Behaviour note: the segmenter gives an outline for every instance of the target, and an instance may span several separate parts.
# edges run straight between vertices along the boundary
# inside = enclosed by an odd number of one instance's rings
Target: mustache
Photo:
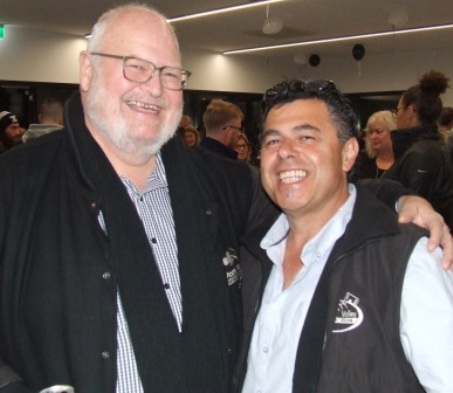
[[[127,103],[128,102],[133,101],[140,102],[147,105],[154,106],[158,106],[163,109],[167,109],[168,105],[167,101],[165,98],[161,97],[153,97],[149,94],[148,94],[131,93],[124,97],[123,98],[123,102]]]

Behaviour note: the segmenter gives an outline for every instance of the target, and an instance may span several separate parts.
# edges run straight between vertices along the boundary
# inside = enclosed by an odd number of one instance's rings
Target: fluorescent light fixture
[[[228,50],[223,52],[224,55],[251,53],[255,52],[296,47],[308,46],[318,44],[330,43],[354,40],[360,39],[361,40],[368,38],[391,36],[398,35],[431,31],[436,30],[440,30],[453,28],[453,24],[446,24],[442,25],[438,25],[426,27],[422,27],[405,29],[380,32],[359,35],[355,35],[332,38],[323,39],[311,41],[306,41],[275,45],[233,50]]]
[[[176,22],[198,18],[229,12],[241,10],[245,9],[264,5],[272,3],[276,3],[288,0],[262,0],[260,1],[256,1],[252,3],[241,4],[234,6],[211,10],[212,11],[207,11],[194,14],[186,15],[181,16],[172,18],[167,18],[167,21],[171,23]]]

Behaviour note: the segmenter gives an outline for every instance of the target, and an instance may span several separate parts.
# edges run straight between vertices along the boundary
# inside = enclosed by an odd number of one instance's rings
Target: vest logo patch
[[[362,309],[358,306],[360,299],[349,292],[347,292],[344,299],[340,299],[337,308],[337,312],[334,324],[334,329],[331,331],[334,333],[342,333],[350,331],[360,326],[363,321],[364,316]]]
[[[238,258],[236,252],[233,248],[228,248],[225,255],[222,260],[223,264],[227,270],[226,276],[227,276],[228,285],[230,286],[234,284],[239,281],[240,281],[241,277],[241,272]]]

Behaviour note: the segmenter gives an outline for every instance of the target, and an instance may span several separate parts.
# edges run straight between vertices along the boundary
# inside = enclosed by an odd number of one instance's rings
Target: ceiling
[[[262,29],[267,9],[266,5],[224,14],[174,23],[182,49],[194,47],[220,52],[227,50],[272,45],[289,42],[305,41],[386,31],[394,29],[411,28],[449,23],[453,23],[453,0],[287,0],[269,5],[269,15],[281,17],[284,29],[276,35],[263,35]],[[120,2],[111,0],[0,0],[0,23],[13,26],[80,35],[88,33],[100,14]],[[343,56],[350,53],[353,45],[359,42],[366,47],[366,55],[417,50],[453,50],[453,29],[425,33],[416,33],[404,35],[350,41],[281,50],[258,52],[254,56],[287,56],[319,54],[321,56]],[[147,0],[146,2],[157,8],[169,18],[239,4],[260,1],[240,0]]]

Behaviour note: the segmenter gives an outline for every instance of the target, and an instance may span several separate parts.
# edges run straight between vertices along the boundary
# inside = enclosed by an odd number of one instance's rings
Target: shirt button
[[[213,213],[211,209],[206,209],[205,213],[207,216],[211,216]]]
[[[97,205],[98,204],[94,201],[91,201],[89,205],[91,209],[94,209],[92,210],[96,209]]]
[[[266,353],[270,350],[269,349],[268,347],[264,347],[263,350],[264,353]]]
[[[232,349],[230,348],[227,349],[228,354],[231,354],[232,353]]]
[[[111,276],[110,272],[105,272],[102,274],[102,278],[106,280],[110,279],[111,277]]]
[[[110,357],[110,353],[107,351],[103,351],[101,354],[102,358],[105,359],[109,359]]]

